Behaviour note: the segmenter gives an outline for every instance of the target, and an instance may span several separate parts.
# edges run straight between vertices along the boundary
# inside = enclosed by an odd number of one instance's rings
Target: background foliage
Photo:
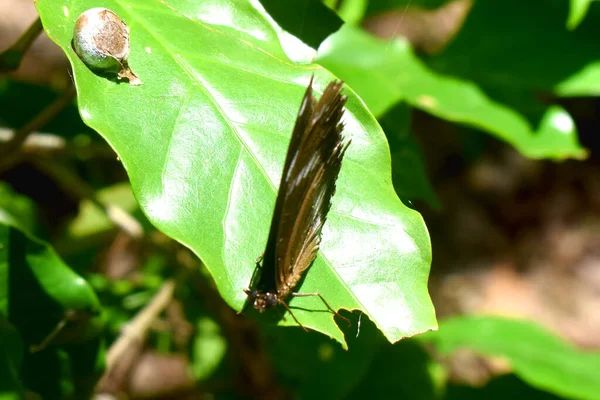
[[[599,356],[579,349],[533,322],[482,316],[453,317],[438,324],[428,289],[432,247],[420,210],[445,209],[413,128],[422,112],[445,121],[462,131],[461,159],[466,163],[484,153],[479,143],[486,134],[533,160],[585,160],[591,152],[580,143],[576,121],[562,101],[569,96],[596,96],[600,86],[596,47],[599,8],[589,1],[550,0],[541,4],[512,1],[467,2],[379,0],[297,1],[283,7],[279,1],[72,1],[58,8],[51,0],[39,0],[36,5],[45,32],[62,50],[70,62],[77,98],[40,127],[62,143],[57,151],[25,141],[19,152],[8,152],[11,140],[0,136],[0,200],[0,398],[88,398],[95,391],[141,398],[211,393],[218,398],[315,398],[463,398],[499,397],[597,399]],[[301,298],[290,302],[309,334],[276,313],[239,316],[255,260],[264,247],[284,156],[301,96],[312,75],[319,93],[331,79],[344,79],[347,103],[345,134],[352,139],[323,237],[322,251],[300,288],[304,292],[317,291],[352,321],[349,327],[325,313],[319,299]],[[137,87],[88,69],[70,47],[75,19],[84,10],[101,6],[115,11],[131,28],[130,65],[145,84]],[[371,24],[381,16],[410,15],[413,9],[432,12],[461,3],[467,16],[443,44],[427,45],[408,35],[401,37],[397,19],[392,40],[377,38]],[[0,125],[16,134],[58,95],[51,89],[5,76],[0,83]],[[489,374],[480,388],[456,379],[453,356],[466,353]],[[10,69],[21,56],[16,45],[4,52],[2,68]],[[145,366],[161,377],[135,381]],[[38,140],[47,137],[35,131],[28,138]]]

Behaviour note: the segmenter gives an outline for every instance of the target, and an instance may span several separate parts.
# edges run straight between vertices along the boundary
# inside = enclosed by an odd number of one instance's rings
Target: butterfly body
[[[261,312],[281,304],[289,311],[299,325],[302,326],[292,313],[285,301],[289,296],[319,296],[331,311],[337,314],[318,293],[294,293],[293,290],[313,263],[318,253],[321,237],[321,232],[331,205],[331,199],[335,191],[335,183],[338,176],[345,151],[349,144],[342,136],[343,125],[341,121],[346,97],[341,95],[343,83],[339,81],[330,82],[319,101],[313,96],[312,78],[302,101],[288,150],[279,189],[266,248],[251,284],[252,290],[245,290],[254,307]]]

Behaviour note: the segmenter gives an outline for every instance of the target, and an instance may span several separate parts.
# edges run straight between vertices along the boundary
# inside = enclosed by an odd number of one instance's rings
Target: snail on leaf
[[[131,85],[139,85],[143,83],[128,65],[128,58],[130,49],[129,32],[128,26],[112,11],[104,8],[94,8],[86,11],[79,16],[76,21],[74,31],[73,46],[76,53],[79,57],[90,69],[100,72],[116,72],[119,79],[127,78]]]

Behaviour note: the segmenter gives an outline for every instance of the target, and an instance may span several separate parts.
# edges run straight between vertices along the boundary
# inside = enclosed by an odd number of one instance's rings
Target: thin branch
[[[116,154],[110,146],[100,143],[91,143],[84,145],[77,145],[72,141],[68,141],[64,138],[58,135],[51,133],[35,131],[31,133],[22,144],[21,149],[24,157],[33,156],[62,156],[73,157],[81,159],[100,158],[109,158],[116,159]],[[5,128],[0,128],[0,147],[14,138],[15,134],[13,130]]]
[[[23,127],[16,131],[14,135],[10,141],[0,147],[0,170],[11,164],[11,161],[19,155],[19,149],[33,131],[38,130],[50,121],[68,105],[70,104],[76,92],[74,85],[71,83],[62,95],[44,109],[32,120]]]
[[[65,139],[59,136],[53,134],[41,132],[31,132],[22,145],[23,150],[38,152],[61,152],[65,150],[67,143]],[[13,140],[15,136],[15,132],[12,130],[4,128],[0,128],[0,149],[8,142]]]
[[[143,342],[149,330],[153,323],[164,309],[168,306],[173,297],[175,286],[174,280],[167,280],[162,286],[158,293],[152,299],[134,318],[129,324],[127,324],[119,338],[113,344],[107,352],[106,357],[106,364],[107,370],[113,368],[118,364],[119,360],[129,347],[137,343]]]
[[[106,355],[106,368],[101,378],[96,386],[94,400],[104,399],[116,393],[123,392],[127,384],[128,379],[132,369],[144,349],[144,343],[147,335],[152,325],[163,311],[171,302],[174,294],[175,284],[174,280],[167,280],[162,286],[158,293],[152,299],[133,319],[123,330],[120,336],[111,346]]]
[[[23,34],[12,46],[0,54],[0,73],[10,72],[18,69],[22,61],[24,55],[38,36],[42,32],[43,28],[40,17],[38,17]]]

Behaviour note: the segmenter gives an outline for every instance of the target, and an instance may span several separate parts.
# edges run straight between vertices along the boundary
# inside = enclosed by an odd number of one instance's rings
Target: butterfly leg
[[[335,315],[341,318],[347,322],[349,327],[351,324],[350,320],[336,312],[327,302],[320,294],[315,292],[316,293],[292,293],[290,294],[294,297],[311,297],[318,296],[328,309],[330,311]]]
[[[59,333],[64,329],[68,322],[67,318],[62,318],[59,322],[55,327],[43,340],[39,345],[30,345],[30,352],[35,353],[40,351],[46,348]]]
[[[262,268],[261,264],[264,256],[264,253],[257,257],[255,261],[255,268],[252,275],[250,285],[247,289],[244,289],[244,291],[248,297],[249,299],[251,296],[252,289],[255,285],[255,283],[260,273],[260,269]],[[251,302],[250,303],[247,299],[243,307],[237,314],[242,314],[245,310],[250,304]]]
[[[255,261],[255,263],[257,267],[261,265],[262,262],[264,257],[264,253],[260,254],[262,255],[259,255]]]
[[[290,314],[298,325],[306,332],[308,332],[308,331],[299,321],[295,316],[289,307],[285,302],[281,301],[280,300],[280,304],[282,304]]]

